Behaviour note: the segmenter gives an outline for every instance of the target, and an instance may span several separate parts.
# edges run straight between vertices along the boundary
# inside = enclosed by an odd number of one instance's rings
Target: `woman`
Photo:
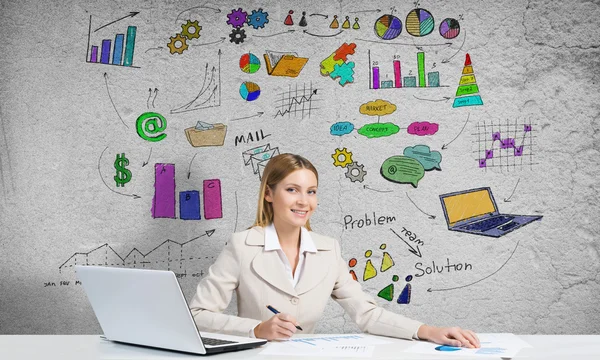
[[[378,307],[373,298],[362,291],[360,284],[352,278],[342,257],[338,240],[311,232],[309,219],[317,207],[318,173],[312,164],[300,155],[282,154],[271,158],[264,170],[260,190],[256,220],[253,226],[247,230],[234,235],[198,286],[196,295],[190,303],[191,311],[200,330],[261,338],[269,340],[290,338],[300,327],[303,333],[311,333],[322,314],[330,296],[340,304],[362,331],[374,334],[408,339],[415,338],[452,346],[479,347],[479,341],[474,332],[455,327],[445,328],[429,326]],[[238,316],[222,314],[229,304],[235,289],[237,296]],[[281,312],[275,315],[268,309],[267,304]]]

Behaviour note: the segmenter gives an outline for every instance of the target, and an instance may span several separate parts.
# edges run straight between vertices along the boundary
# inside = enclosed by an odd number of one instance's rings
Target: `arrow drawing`
[[[117,22],[129,17],[133,17],[140,13],[138,12],[130,12],[129,14],[123,17],[106,24],[100,27],[93,31],[96,32],[101,29]]]
[[[467,123],[468,123],[470,115],[470,113],[468,113],[468,116],[466,121],[458,135],[451,141],[447,144],[443,144],[442,148],[440,149],[444,150],[447,149],[448,145],[449,145],[454,141],[461,135],[465,128]]]
[[[118,116],[122,122],[124,126],[128,127],[123,120],[116,107],[109,90],[108,81],[108,75],[106,72],[104,73],[105,83],[106,87],[109,98],[114,109]]]
[[[391,231],[406,244],[410,248],[409,251],[415,255],[419,257],[422,257],[422,255],[419,247],[417,245],[416,249],[412,247],[412,245],[404,239],[392,229],[390,228]]]

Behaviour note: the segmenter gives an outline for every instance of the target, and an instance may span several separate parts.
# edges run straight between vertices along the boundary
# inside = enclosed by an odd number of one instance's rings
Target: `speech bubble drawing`
[[[350,133],[354,130],[354,126],[352,123],[348,122],[337,122],[330,127],[330,134],[336,136],[340,136],[345,135]]]
[[[405,148],[403,154],[407,157],[413,158],[421,163],[425,171],[429,171],[435,169],[441,171],[440,163],[442,159],[441,153],[437,151],[431,151],[429,146],[423,145],[415,145],[417,146],[409,147]]]
[[[415,188],[417,188],[419,182],[424,176],[425,171],[423,166],[420,162],[413,158],[405,156],[396,155],[385,160],[382,165],[380,171],[381,175],[388,181],[399,183],[410,183]]]
[[[380,99],[376,99],[378,100],[368,102],[360,106],[359,113],[372,116],[382,116],[392,114],[396,110],[396,106],[388,101]]]
[[[367,124],[360,128],[358,131],[359,134],[367,137],[368,138],[376,138],[388,136],[398,133],[400,129],[397,125],[387,122],[389,123],[377,123]]]
[[[408,126],[407,132],[412,135],[422,136],[435,134],[439,130],[439,126],[437,123],[421,122],[413,122]]]

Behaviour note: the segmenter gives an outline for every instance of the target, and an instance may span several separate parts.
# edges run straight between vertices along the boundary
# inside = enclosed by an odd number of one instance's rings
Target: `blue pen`
[[[276,309],[273,307],[269,305],[265,306],[272,312],[275,314],[279,314],[280,312]],[[299,330],[303,331],[303,330],[300,326],[296,325],[295,327]]]

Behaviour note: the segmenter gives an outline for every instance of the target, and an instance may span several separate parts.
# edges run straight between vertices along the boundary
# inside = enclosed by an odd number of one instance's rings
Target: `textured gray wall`
[[[436,25],[430,36],[412,37],[405,28],[395,40],[380,40],[372,29],[378,17],[391,12],[403,22],[416,4],[386,1],[374,2],[280,2],[110,1],[46,3],[1,1],[0,14],[0,332],[45,334],[96,333],[101,331],[80,285],[76,284],[72,264],[88,262],[175,270],[187,297],[232,233],[248,227],[254,219],[259,177],[244,160],[243,152],[262,145],[307,156],[320,171],[319,208],[313,218],[314,230],[340,239],[345,259],[357,259],[356,272],[360,281],[382,306],[430,324],[463,326],[481,332],[563,334],[600,333],[600,246],[598,240],[598,152],[600,4],[596,1],[427,1],[417,5],[433,13]],[[502,213],[543,215],[543,219],[498,238],[448,231],[438,195],[486,186],[491,188]],[[203,205],[203,180],[221,179],[223,218],[191,220],[151,217],[156,163],[174,163],[177,191],[198,190]],[[415,145],[425,145],[442,154],[441,170],[427,171],[417,186],[387,181],[379,172],[385,160]],[[417,53],[425,52],[425,71],[439,70],[441,88],[369,90],[370,60],[379,62],[382,80],[393,79],[393,56],[401,60],[403,77],[417,72]],[[89,47],[125,31],[129,25],[137,27],[132,68],[85,62]],[[354,64],[354,81],[341,87],[336,79],[320,75],[320,63],[345,42],[356,44],[356,51],[346,59]],[[295,52],[309,59],[298,77],[269,76],[262,56],[266,50]],[[243,27],[247,36],[241,45],[230,42],[226,15],[236,8],[269,12],[265,28]],[[471,58],[483,106],[452,107],[467,52]],[[228,126],[223,146],[191,147],[183,132],[200,121]],[[136,119],[150,110],[167,118],[166,139],[148,142],[136,133]],[[358,330],[333,300],[317,329],[321,332],[353,332]],[[495,131],[524,145],[522,157],[494,143],[494,157],[481,169],[478,162]],[[202,25],[199,38],[187,40],[188,50],[172,55],[167,45],[189,19]],[[344,148],[351,152],[353,161],[364,166],[364,179],[352,182],[345,175],[348,169],[334,165],[332,154]],[[377,121],[397,124],[399,133],[370,139],[356,130]],[[379,99],[396,105],[395,112],[379,117],[361,114],[360,105]],[[122,187],[116,187],[114,162],[118,153],[126,153],[131,180]],[[250,51],[262,61],[260,71],[250,75],[239,70],[239,58]],[[459,19],[461,34],[448,41],[437,30],[444,18]],[[260,85],[261,96],[251,103],[241,98],[238,88],[246,80]],[[409,124],[425,121],[439,125],[434,135],[410,135]],[[334,15],[359,19],[359,29],[329,29]],[[356,129],[347,135],[332,135],[329,128],[337,122],[351,122]],[[396,303],[409,275],[413,275],[410,304]],[[397,274],[392,302],[376,296],[380,290],[392,283]],[[378,269],[375,278],[362,280],[367,259]],[[382,273],[382,243],[395,265]],[[375,215],[383,224],[347,223]],[[205,86],[206,90],[186,112],[172,111],[192,101]],[[295,10],[292,27],[283,24],[290,9]],[[275,114],[291,103],[294,111],[282,117]],[[299,25],[302,10],[307,12],[307,27]],[[442,272],[423,273],[435,263]],[[319,90],[312,98],[304,86]],[[409,245],[420,250],[420,257],[410,252]],[[412,241],[403,228],[419,236]],[[134,10],[138,15],[121,19]]]

